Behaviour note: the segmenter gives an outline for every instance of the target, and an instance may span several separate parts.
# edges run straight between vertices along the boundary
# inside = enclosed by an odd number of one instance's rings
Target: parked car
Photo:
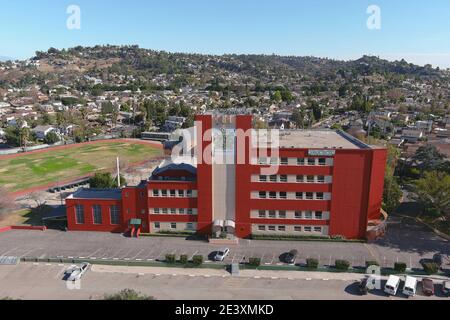
[[[434,287],[434,283],[433,280],[427,278],[423,278],[425,279],[422,279],[422,289],[423,293],[427,296],[433,296],[435,293]]]
[[[70,274],[67,280],[70,281],[75,281],[80,280],[83,275],[85,274],[88,269],[90,265],[89,263],[83,263],[79,266],[76,266],[72,269]]]
[[[442,294],[447,297],[450,297],[450,281],[444,281],[442,287]]]
[[[290,250],[285,256],[284,262],[288,263],[289,264],[294,264],[298,255],[298,251],[296,250]]]
[[[215,257],[214,255],[214,260],[217,261],[222,262],[226,257],[229,254],[230,250],[229,248],[224,248],[217,251]]]
[[[389,295],[395,296],[399,287],[401,281],[399,277],[394,275],[390,275],[386,284],[385,287],[384,291]]]
[[[415,296],[418,282],[417,278],[409,276],[406,276],[406,278],[403,290],[402,293],[408,297],[412,297]]]

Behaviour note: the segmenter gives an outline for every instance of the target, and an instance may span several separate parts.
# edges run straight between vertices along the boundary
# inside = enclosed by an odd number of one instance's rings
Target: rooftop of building
[[[318,149],[369,149],[371,147],[350,135],[340,130],[280,130],[280,140],[279,144],[280,148]]]
[[[72,199],[94,199],[115,200],[120,200],[122,197],[122,191],[119,189],[95,189],[81,188],[67,198]]]

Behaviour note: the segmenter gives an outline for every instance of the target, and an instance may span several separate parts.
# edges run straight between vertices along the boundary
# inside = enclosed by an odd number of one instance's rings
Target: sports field
[[[131,141],[111,141],[89,144],[85,144],[70,146],[66,148],[57,148],[36,153],[19,155],[12,157],[0,158],[0,186],[4,186],[8,191],[16,192],[63,181],[85,176],[100,171],[114,169],[116,162],[116,157],[120,158],[121,163],[128,164],[143,162],[162,155],[162,150],[150,144],[138,143]]]

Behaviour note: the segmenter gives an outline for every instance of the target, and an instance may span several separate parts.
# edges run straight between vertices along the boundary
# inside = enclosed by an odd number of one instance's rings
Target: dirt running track
[[[82,143],[76,144],[72,144],[59,146],[38,150],[28,152],[9,155],[4,155],[0,156],[0,160],[4,160],[17,158],[26,155],[37,154],[49,152],[59,150],[69,149],[86,145],[90,145],[107,142],[122,142],[129,143],[131,142],[137,144],[150,145],[155,148],[162,149],[163,147],[161,143],[149,141],[133,139],[113,139],[111,140],[101,140]],[[15,198],[21,197],[31,193],[36,192],[43,191],[62,184],[67,184],[71,182],[79,180],[89,177],[93,175],[86,175],[82,176],[60,181],[57,183],[51,183],[44,185],[12,193],[10,194]],[[151,161],[147,160],[135,163],[131,163],[132,166],[139,166],[143,165],[148,162],[154,161],[160,159],[162,160],[164,157],[159,158],[153,158]]]

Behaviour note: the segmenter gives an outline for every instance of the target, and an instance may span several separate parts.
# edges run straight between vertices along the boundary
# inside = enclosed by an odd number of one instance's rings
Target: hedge
[[[199,266],[203,264],[203,256],[201,255],[197,255],[193,256],[193,257],[192,261],[194,265]]]
[[[336,269],[345,271],[349,269],[350,265],[350,262],[346,260],[336,260],[335,263],[335,267]]]
[[[423,262],[423,267],[424,271],[428,274],[433,274],[438,273],[439,269],[439,267],[437,263],[433,262],[425,262],[424,264]]]
[[[176,262],[176,258],[175,254],[166,254],[165,258],[165,262],[172,264]]]
[[[261,264],[261,259],[259,258],[249,258],[249,265],[252,266],[259,267]]]
[[[272,234],[274,235],[267,234],[263,235],[255,234],[250,237],[253,240],[262,240],[285,241],[302,241],[335,242],[340,242],[359,243],[363,243],[368,242],[365,240],[347,240],[340,236],[333,237],[325,236],[310,236],[288,235],[282,235]]]
[[[308,269],[317,269],[319,264],[318,260],[313,258],[308,258],[306,261],[306,265]]]
[[[183,254],[184,255],[180,255],[180,263],[185,264],[189,263],[188,262],[188,256]]]
[[[398,272],[404,273],[406,271],[407,265],[406,263],[402,262],[396,262],[394,265],[394,270]]]

